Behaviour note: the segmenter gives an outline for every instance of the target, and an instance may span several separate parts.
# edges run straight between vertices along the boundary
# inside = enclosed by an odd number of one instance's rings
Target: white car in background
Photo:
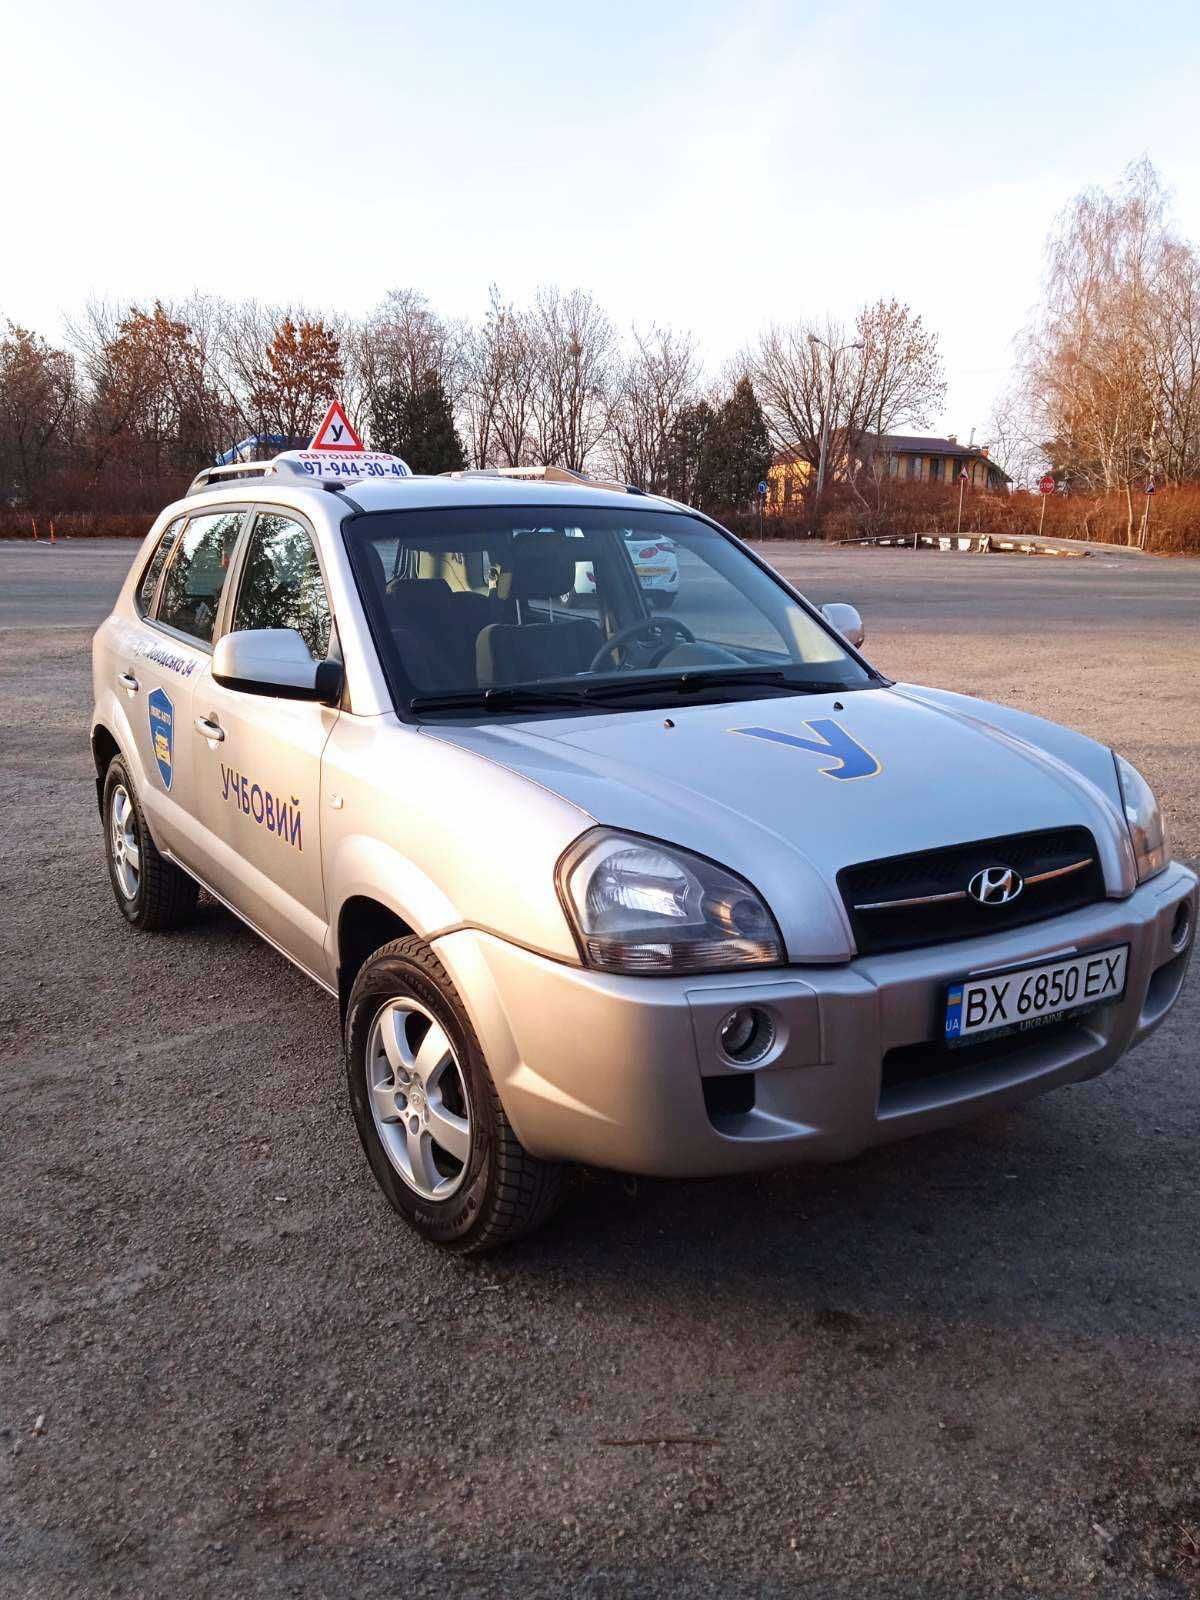
[[[679,564],[674,540],[655,534],[647,535],[635,529],[627,529],[623,537],[641,587],[656,609],[669,609],[674,604],[679,588]],[[593,567],[589,562],[581,561],[576,564],[575,587],[561,597],[565,605],[579,605],[595,598],[597,586]]]

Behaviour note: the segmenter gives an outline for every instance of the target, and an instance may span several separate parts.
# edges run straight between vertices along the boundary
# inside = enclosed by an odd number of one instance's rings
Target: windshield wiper
[[[561,706],[598,708],[613,701],[640,697],[685,696],[715,690],[746,688],[772,688],[791,693],[847,693],[853,686],[830,680],[796,679],[785,669],[757,669],[746,670],[704,669],[685,670],[677,673],[647,675],[620,681],[599,681],[575,688],[529,685],[498,686],[480,690],[451,691],[414,696],[409,705],[412,712],[461,711],[483,710],[488,712],[533,711]]]
[[[641,677],[635,680],[596,684],[587,691],[589,700],[604,700],[665,691],[683,695],[718,689],[746,687],[779,688],[788,692],[811,693],[848,692],[851,686],[836,681],[800,679],[791,676],[787,669],[754,669],[750,670],[694,669],[676,673]]]
[[[534,685],[494,686],[481,690],[455,691],[414,696],[410,702],[411,711],[472,710],[480,709],[497,712],[512,710],[535,709],[557,705],[578,706],[589,702],[589,691],[557,688],[540,688]]]

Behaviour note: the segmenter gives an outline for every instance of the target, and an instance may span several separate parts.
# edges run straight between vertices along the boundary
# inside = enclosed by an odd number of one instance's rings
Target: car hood
[[[854,862],[1036,829],[1082,824],[1094,832],[1111,892],[1131,889],[1127,842],[1116,804],[1111,753],[1092,741],[1018,712],[942,692],[897,686],[837,694],[776,696],[752,701],[546,718],[486,726],[427,726],[426,731],[508,767],[578,806],[599,823],[669,840],[716,859],[753,883],[773,906],[793,960],[839,960],[853,953],[851,934],[835,883],[837,871]]]

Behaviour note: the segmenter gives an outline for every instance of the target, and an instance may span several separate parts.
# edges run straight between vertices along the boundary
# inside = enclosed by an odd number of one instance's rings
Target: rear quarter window
[[[136,592],[136,608],[142,616],[148,615],[152,610],[162,570],[186,518],[181,516],[170,523],[161,535],[145,568]]]

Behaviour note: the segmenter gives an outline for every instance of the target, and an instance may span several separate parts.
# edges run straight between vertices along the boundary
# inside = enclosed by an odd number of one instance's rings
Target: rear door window
[[[189,519],[183,533],[176,542],[175,554],[167,569],[157,610],[157,621],[189,635],[206,644],[211,643],[217,615],[235,545],[246,513],[239,509],[199,514]]]

